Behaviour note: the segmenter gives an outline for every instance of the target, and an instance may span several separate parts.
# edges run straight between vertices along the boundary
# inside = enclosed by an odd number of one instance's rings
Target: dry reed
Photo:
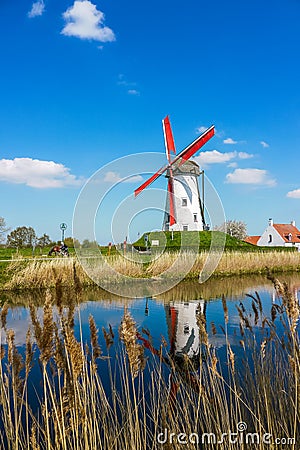
[[[69,258],[26,262],[19,260],[11,262],[8,267],[9,281],[5,284],[4,289],[31,289],[32,287],[43,288],[67,286],[73,287],[79,292],[82,286],[92,286],[95,282],[102,285],[127,281],[126,278],[142,279],[156,277],[197,279],[210,253],[204,252],[198,254],[188,251],[184,251],[180,254],[173,252],[166,252],[151,262],[133,261],[122,255],[117,255],[106,259],[102,258],[83,259],[80,264],[76,259]],[[266,268],[273,273],[279,272],[300,271],[300,252],[279,252],[224,252],[213,275],[220,276],[251,274],[266,274]],[[90,279],[87,273],[92,277]]]

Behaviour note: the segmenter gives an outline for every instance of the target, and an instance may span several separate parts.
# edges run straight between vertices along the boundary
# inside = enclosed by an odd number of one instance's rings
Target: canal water
[[[171,290],[157,297],[131,298],[120,298],[99,289],[85,290],[79,297],[75,312],[75,328],[77,328],[80,320],[84,339],[88,339],[89,334],[88,325],[88,318],[92,314],[99,330],[100,345],[105,349],[105,341],[101,331],[103,327],[108,330],[110,326],[115,334],[115,340],[118,341],[118,329],[124,313],[125,308],[131,313],[137,325],[138,330],[146,329],[150,332],[155,344],[159,346],[163,337],[170,345],[172,340],[176,345],[175,351],[180,353],[184,352],[190,355],[197,350],[199,343],[195,316],[197,309],[205,314],[207,331],[211,345],[221,349],[225,344],[224,329],[224,315],[222,297],[226,299],[228,310],[228,335],[232,345],[238,345],[238,332],[240,319],[237,307],[242,303],[244,308],[252,314],[251,307],[252,299],[248,295],[254,295],[258,294],[262,301],[265,314],[270,316],[270,311],[273,303],[278,301],[273,283],[263,276],[247,276],[211,279],[202,285],[197,282],[182,282]],[[38,317],[42,317],[42,310],[45,298],[45,293],[38,292],[16,293],[1,293],[0,298],[1,305],[6,302],[10,305],[7,317],[7,328],[13,329],[15,333],[15,342],[18,347],[25,346],[27,330],[31,323],[29,308],[30,303],[36,305]],[[290,289],[296,296],[300,297],[300,274],[285,274],[278,277],[280,281],[287,283]],[[213,333],[212,328],[212,322],[216,326]],[[68,292],[67,299],[73,293]],[[2,344],[4,337],[2,329]]]
[[[156,297],[132,298],[119,298],[99,289],[86,290],[80,294],[75,311],[75,332],[79,338],[81,329],[83,342],[90,342],[89,315],[93,316],[99,332],[99,341],[104,357],[108,351],[102,330],[111,330],[114,336],[114,343],[108,352],[112,359],[120,347],[119,328],[125,310],[129,311],[136,324],[139,341],[145,348],[146,355],[158,351],[163,341],[169,354],[178,359],[185,355],[191,359],[198,356],[201,345],[196,314],[200,312],[204,318],[204,323],[210,345],[216,349],[220,361],[224,363],[224,370],[226,370],[226,338],[237,357],[241,351],[241,311],[248,311],[254,332],[260,330],[262,322],[256,323],[252,296],[261,300],[265,316],[271,320],[271,309],[273,304],[280,302],[272,283],[264,276],[234,277],[212,279],[203,284],[195,282],[183,282],[168,292]],[[1,303],[7,302],[9,306],[6,328],[15,330],[15,343],[21,353],[25,353],[26,333],[31,324],[29,305],[31,303],[37,306],[37,316],[42,322],[45,293],[29,292],[21,294],[2,293],[0,297]],[[300,299],[300,274],[285,274],[278,277],[280,281],[286,282],[293,293]],[[40,374],[37,363],[32,371],[31,389],[33,393],[39,390]],[[5,333],[1,329],[1,343],[5,345]],[[72,293],[68,292],[63,300],[67,304]],[[106,362],[99,360],[99,369],[104,368]],[[224,304],[228,318],[227,324],[224,318]]]

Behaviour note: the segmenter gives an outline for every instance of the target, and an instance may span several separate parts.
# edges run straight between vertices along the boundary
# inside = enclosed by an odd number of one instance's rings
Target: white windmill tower
[[[173,183],[173,216],[171,213],[171,194],[169,190],[166,201],[166,206],[163,224],[163,230],[168,231],[202,231],[205,226],[204,209],[204,172],[200,170],[198,164],[193,161],[186,161],[184,164],[176,163],[172,167],[172,176],[169,169],[167,172],[166,177],[170,179],[172,177],[171,183]],[[202,181],[202,197],[201,199],[198,183],[198,177],[201,175]]]
[[[168,191],[163,226],[163,230],[168,231],[201,231],[205,227],[204,206],[204,173],[194,161],[189,160],[214,134],[214,125],[209,128],[176,156],[171,160],[171,152],[176,153],[174,141],[170,123],[168,116],[163,121],[163,126],[166,152],[168,164],[161,168],[138,188],[135,191],[135,197],[160,176],[165,173],[168,180]],[[201,199],[198,183],[199,176],[202,176],[202,197]]]

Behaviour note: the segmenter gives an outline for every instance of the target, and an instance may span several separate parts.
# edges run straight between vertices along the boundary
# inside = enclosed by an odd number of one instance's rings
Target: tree
[[[38,246],[43,248],[44,247],[51,245],[52,242],[49,236],[50,235],[48,235],[44,233],[41,237],[38,238],[37,245]]]
[[[37,239],[36,233],[32,227],[27,227],[23,226],[17,228],[10,233],[7,238],[7,246],[10,247],[16,248],[29,247],[36,245]]]
[[[4,218],[2,217],[0,217],[0,243],[4,241],[4,236],[7,231],[9,231],[9,228],[6,227],[6,223]]]
[[[98,248],[98,243],[95,241],[89,241],[88,239],[84,239],[83,243],[82,244],[82,248]]]
[[[76,239],[75,239],[72,237],[66,237],[64,241],[66,246],[67,245],[70,249],[71,248],[77,247],[76,248],[80,247],[80,242]]]
[[[224,232],[238,239],[242,240],[246,238],[247,234],[247,228],[246,223],[242,221],[233,220],[229,220],[224,223],[216,228],[216,230]]]

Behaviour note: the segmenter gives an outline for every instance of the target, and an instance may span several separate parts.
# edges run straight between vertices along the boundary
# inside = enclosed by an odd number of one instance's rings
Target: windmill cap
[[[200,175],[200,169],[198,164],[194,161],[188,160],[183,162],[183,160],[181,159],[172,164],[173,174],[185,173],[198,176]]]

